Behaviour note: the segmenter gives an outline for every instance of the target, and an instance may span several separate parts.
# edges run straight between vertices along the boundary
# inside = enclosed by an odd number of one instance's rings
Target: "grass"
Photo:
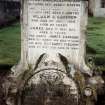
[[[105,55],[105,18],[89,18],[89,22],[88,29],[87,34],[88,32],[87,38],[87,42],[88,46],[89,46],[95,50],[98,55],[101,55],[99,54],[104,55]]]
[[[18,62],[18,61],[20,57],[20,27],[19,23],[15,23],[17,24],[14,24],[11,26],[1,29],[0,30],[0,64],[13,64],[17,62]]]
[[[100,61],[102,65],[102,61],[104,65],[105,63],[105,18],[100,18],[92,17],[94,18],[89,18],[89,23],[87,29],[87,45],[92,49],[94,50],[92,51],[96,52],[92,54],[91,51],[89,54],[93,55],[98,63],[98,60],[100,64]]]
[[[2,29],[0,29],[0,64],[13,64],[18,62],[20,58],[20,27],[19,23],[17,23],[13,25]],[[104,63],[105,61],[105,33],[105,18],[97,18],[93,17],[95,18],[89,18],[89,23],[87,29],[87,40],[88,50],[91,50],[87,52],[89,53],[88,54],[97,57],[95,58],[99,58],[100,59],[96,61],[99,61],[100,60],[102,64],[102,58]]]

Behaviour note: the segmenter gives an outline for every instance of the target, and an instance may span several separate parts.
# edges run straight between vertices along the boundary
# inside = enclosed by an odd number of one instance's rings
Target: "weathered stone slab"
[[[89,69],[85,64],[84,60],[85,52],[85,30],[87,23],[87,3],[86,1],[78,0],[25,0],[23,4],[23,21],[22,32],[23,30],[22,37],[22,54],[21,61],[25,64],[26,64],[35,65],[40,56],[45,53],[47,54],[47,58],[56,61],[58,61],[57,57],[60,54],[66,58],[67,58],[68,62],[72,64],[76,65],[76,67],[89,74],[91,74]]]
[[[71,105],[77,105],[78,103],[78,90],[76,86],[75,82],[73,82],[73,80],[69,78],[63,73],[59,71],[59,72],[52,70],[45,70],[47,71],[42,71],[32,77],[25,86],[23,93],[23,99],[22,97],[23,102],[22,105],[36,105],[34,104],[39,105],[65,105],[65,104],[69,105],[69,103],[74,103]]]

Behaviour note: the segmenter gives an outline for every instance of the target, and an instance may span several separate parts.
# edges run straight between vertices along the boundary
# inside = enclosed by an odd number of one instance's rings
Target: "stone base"
[[[36,69],[35,68],[33,69],[30,67],[26,69],[20,68],[23,66],[17,65],[18,69],[16,68],[14,68],[14,69],[9,76],[7,81],[3,84],[6,89],[6,95],[7,105],[94,105],[94,104],[97,99],[98,90],[100,90],[103,85],[104,81],[102,80],[101,76],[94,76],[90,77],[90,76],[85,74],[79,70],[75,69],[75,68],[72,64],[68,69],[68,70],[63,68],[65,68],[62,64],[52,61],[47,62],[39,63]],[[19,71],[16,70],[20,69],[19,70]]]

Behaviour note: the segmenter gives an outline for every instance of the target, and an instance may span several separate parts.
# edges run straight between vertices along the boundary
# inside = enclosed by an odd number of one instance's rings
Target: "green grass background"
[[[18,62],[20,58],[20,34],[21,36],[20,31],[20,27],[19,23],[16,23],[11,26],[1,29],[0,30],[0,64],[14,64]],[[95,18],[89,18],[89,23],[87,29],[87,42],[86,42],[88,47],[87,48],[88,55],[91,55],[98,59],[97,61],[99,61],[99,60],[104,62],[105,54],[105,18],[97,18],[93,17]]]
[[[86,42],[89,48],[89,50],[87,50],[87,54],[90,55],[94,56],[96,64],[99,64],[100,66],[100,64],[105,66],[105,18],[100,18],[92,17],[94,18],[89,18],[89,21],[87,29],[87,42]]]
[[[13,64],[17,62],[18,62],[18,61],[20,57],[20,45],[21,47],[20,38],[21,34],[20,33],[20,27],[19,23],[16,23],[11,26],[1,29],[0,30],[0,64]]]

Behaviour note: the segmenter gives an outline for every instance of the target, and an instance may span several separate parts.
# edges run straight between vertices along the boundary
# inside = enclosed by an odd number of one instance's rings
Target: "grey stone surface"
[[[46,6],[45,7],[46,3],[47,2],[39,1],[33,1],[27,0],[25,1],[23,0],[23,8],[21,12],[22,14],[21,22],[22,28],[22,30],[21,35],[22,33],[21,40],[21,65],[25,68],[27,68],[28,65],[31,65],[33,68],[36,64],[36,63],[40,56],[41,55],[45,53],[47,54],[48,60],[53,59],[51,60],[55,60],[55,62],[59,62],[59,59],[57,59],[57,56],[59,56],[59,54],[65,57],[69,63],[73,64],[74,65],[83,72],[88,74],[91,75],[93,75],[92,74],[91,70],[87,67],[84,60],[85,58],[85,33],[86,28],[87,24],[87,1],[79,1],[77,0],[76,2],[72,1],[68,2],[61,1],[63,2],[55,2],[55,6],[54,7],[54,2],[50,1],[47,4],[50,4]],[[34,28],[41,28],[44,27],[43,30],[45,31],[43,31],[40,29],[31,29]],[[62,27],[64,31],[61,30],[62,26],[57,26],[57,24],[60,25],[66,25]],[[66,16],[70,17],[68,19],[64,18],[60,19],[60,17],[68,17]],[[49,19],[45,19],[47,18],[45,17],[48,16],[50,15]],[[49,26],[44,26],[43,24],[47,24]],[[43,21],[44,19],[48,20],[44,22]],[[54,26],[48,27],[51,25],[56,25]],[[44,6],[40,6],[41,3]],[[58,10],[54,10],[54,8],[56,9]],[[46,32],[47,34],[43,33]],[[38,2],[39,4],[39,5],[37,4]],[[50,11],[50,13],[47,12]],[[56,17],[55,18],[55,19],[52,18]],[[59,38],[56,37],[59,36]],[[45,11],[46,13],[43,12]],[[71,14],[72,12],[72,16]],[[55,37],[54,35],[55,33]]]
[[[90,11],[92,12],[93,16],[98,17],[105,17],[105,7],[102,7],[101,0],[90,0],[89,7],[90,5]]]

